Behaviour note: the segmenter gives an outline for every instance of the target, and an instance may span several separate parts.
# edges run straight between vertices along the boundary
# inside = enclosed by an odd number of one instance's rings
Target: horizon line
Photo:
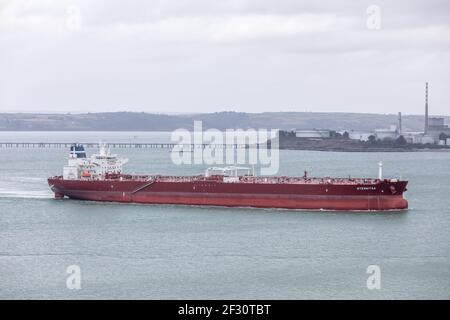
[[[99,112],[81,111],[10,111],[0,111],[0,114],[18,114],[41,115],[72,115],[95,114],[127,113],[141,113],[153,115],[166,115],[170,116],[193,115],[215,114],[224,113],[258,114],[271,113],[297,113],[320,114],[357,114],[380,115],[391,115],[398,116],[398,112],[396,113],[386,113],[364,112],[333,111],[270,111],[254,112],[232,111],[227,110],[211,112],[165,112],[133,111],[103,111]],[[433,115],[429,115],[429,117],[450,117],[450,114],[435,114]],[[424,114],[410,114],[402,112],[402,116],[424,116]]]

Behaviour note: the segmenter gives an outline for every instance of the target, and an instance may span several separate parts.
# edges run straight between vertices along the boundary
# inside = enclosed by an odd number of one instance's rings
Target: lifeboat
[[[82,177],[87,178],[91,177],[91,173],[87,171],[83,171],[82,173]]]

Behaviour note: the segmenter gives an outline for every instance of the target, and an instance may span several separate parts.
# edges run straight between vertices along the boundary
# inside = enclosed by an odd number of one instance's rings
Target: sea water
[[[137,205],[66,200],[54,200],[46,181],[47,177],[61,174],[69,152],[63,148],[2,148],[0,152],[0,299],[336,299],[450,299],[450,152],[363,153],[280,151],[280,175],[302,176],[306,168],[311,176],[376,177],[378,161],[383,160],[385,176],[410,180],[406,194],[410,206],[409,210],[402,212],[332,212],[160,205]],[[0,141],[69,141],[96,142],[100,140],[119,142],[168,142],[168,134],[118,132],[0,133]],[[168,149],[131,149],[112,150],[131,160],[126,166],[126,172],[154,174],[200,174],[205,169],[204,165],[174,165]],[[79,268],[79,290],[69,285],[71,265]],[[367,284],[377,275],[377,288]],[[370,273],[374,264],[381,271],[375,275]]]

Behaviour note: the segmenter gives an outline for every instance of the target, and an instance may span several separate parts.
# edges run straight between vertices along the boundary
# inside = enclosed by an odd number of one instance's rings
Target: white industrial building
[[[375,129],[375,137],[380,140],[389,139],[395,140],[396,139],[400,136],[399,133],[399,131],[396,125],[391,125],[389,128],[385,129]]]
[[[320,138],[322,139],[331,137],[331,133],[330,130],[320,129],[315,129],[311,130],[296,130],[295,135],[296,133],[296,137],[301,138]]]
[[[351,130],[351,131],[347,133],[349,133],[349,138],[353,140],[366,141],[368,141],[369,137],[370,136],[374,134],[369,132],[364,132]]]

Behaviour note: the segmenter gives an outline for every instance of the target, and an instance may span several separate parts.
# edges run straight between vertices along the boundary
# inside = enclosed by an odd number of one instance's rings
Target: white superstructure
[[[68,165],[63,168],[63,179],[72,180],[83,178],[101,178],[105,176],[105,174],[118,174],[122,173],[122,166],[129,161],[125,158],[118,158],[116,154],[111,154],[108,146],[103,143],[99,143],[99,152],[88,158],[85,151],[84,146],[77,144],[72,145],[70,151],[68,162]]]
[[[226,167],[211,167],[206,169],[205,173],[205,177],[210,177],[216,175],[224,176],[223,177],[223,181],[226,182],[230,183],[235,182],[239,182],[239,177],[242,176],[254,176],[254,170],[253,168],[243,167],[232,166],[228,166]]]

